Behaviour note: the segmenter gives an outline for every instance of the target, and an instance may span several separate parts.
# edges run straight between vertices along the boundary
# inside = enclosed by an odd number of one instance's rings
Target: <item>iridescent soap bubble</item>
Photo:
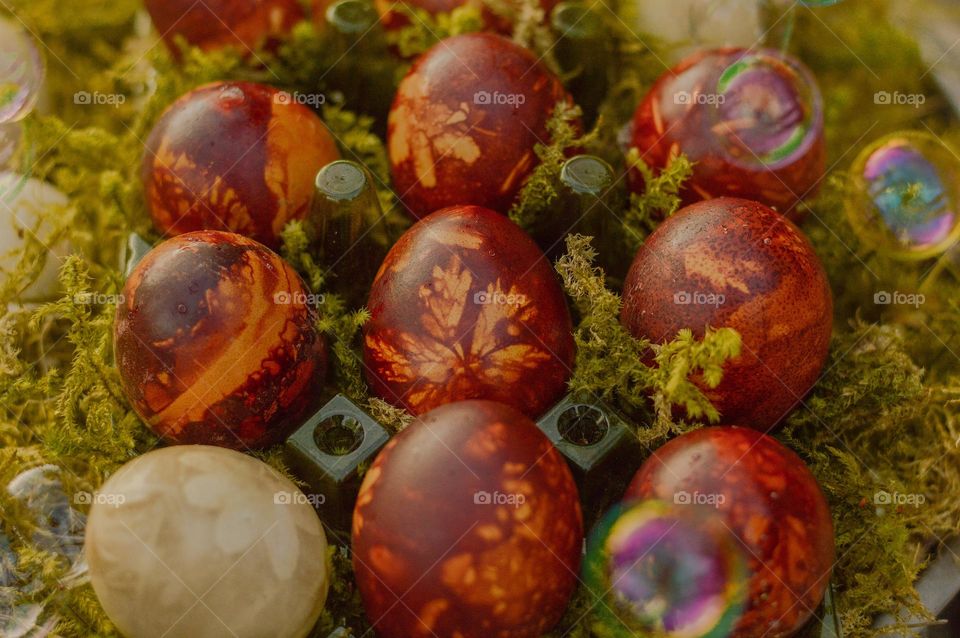
[[[7,493],[22,504],[31,513],[35,527],[32,542],[40,549],[58,554],[74,562],[79,556],[82,548],[86,517],[72,507],[61,480],[61,469],[54,465],[48,464],[26,470],[14,477],[6,487]]]
[[[675,638],[725,638],[731,635],[743,609],[746,584],[745,563],[730,532],[716,518],[711,519],[707,510],[691,505],[672,506],[660,501],[649,500],[616,507],[601,523],[592,535],[585,565],[587,587],[601,600],[594,608],[605,630],[613,636],[633,636],[640,631],[658,629]]]
[[[803,67],[792,64],[790,59],[765,51],[744,53],[723,69],[718,78],[715,93],[717,107],[711,129],[734,163],[750,167],[771,169],[792,163],[810,149],[819,133],[820,99],[814,81]]]
[[[37,43],[23,25],[13,20],[0,18],[0,124],[16,121],[26,116],[34,107],[40,95],[46,72],[44,59],[40,53]]]
[[[938,255],[953,245],[960,236],[960,215],[958,211],[958,189],[960,185],[960,160],[935,136],[926,132],[906,131],[885,136],[863,150],[854,162],[851,171],[852,177],[847,203],[847,213],[851,223],[864,241],[884,254],[901,259],[924,259]]]

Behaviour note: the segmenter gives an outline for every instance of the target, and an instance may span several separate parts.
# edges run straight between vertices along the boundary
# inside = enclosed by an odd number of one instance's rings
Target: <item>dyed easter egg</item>
[[[115,319],[115,356],[127,396],[139,416],[158,434],[173,443],[208,444],[239,449],[264,447],[280,440],[298,425],[319,397],[323,385],[327,359],[325,340],[316,327],[318,316],[308,291],[296,272],[277,255],[253,240],[229,232],[199,231],[168,240],[146,255],[128,278]]]
[[[773,427],[797,405],[817,380],[827,358],[832,326],[832,296],[822,265],[801,230],[767,206],[746,200],[723,198],[687,206],[663,223],[650,235],[635,257],[625,283],[621,321],[635,337],[662,343],[674,338],[681,329],[687,328],[700,338],[707,327],[737,329],[742,339],[741,355],[724,363],[723,378],[717,388],[700,387],[720,412],[723,423],[748,425],[763,430]]]
[[[616,507],[592,533],[584,568],[587,588],[603,602],[595,606],[593,611],[606,633],[617,638],[640,635],[656,628],[662,628],[666,636],[673,638],[728,638],[743,610],[746,577],[745,560],[736,538],[710,510],[671,505],[659,500],[646,500]]]
[[[145,0],[146,7],[158,32],[164,39],[171,51],[177,52],[176,37],[182,37],[191,45],[208,51],[229,47],[240,49],[243,53],[251,53],[260,46],[287,34],[294,25],[305,17],[298,0]]]
[[[444,207],[465,204],[484,206],[505,214],[538,161],[534,148],[536,143],[549,140],[546,124],[557,102],[570,99],[559,80],[539,62],[534,54],[503,37],[487,33],[473,33],[445,39],[418,58],[400,85],[388,119],[388,151],[395,187],[408,211],[417,218]]]
[[[758,201],[791,215],[799,201],[814,193],[825,172],[825,152],[821,95],[812,75],[799,60],[776,51],[726,48],[694,54],[660,77],[637,109],[633,120],[632,143],[647,164],[662,169],[681,152],[696,164],[683,193],[685,203],[722,196],[741,197]],[[635,190],[642,191],[642,181],[636,174],[632,183]]]
[[[227,230],[251,237],[273,249],[279,248],[281,231],[289,221],[302,219],[308,214],[314,179],[321,167],[340,157],[334,140],[319,117],[307,107],[292,100],[290,95],[268,86],[246,82],[219,82],[200,87],[184,95],[166,110],[148,138],[141,171],[149,211],[158,232],[170,236],[197,230]]]
[[[33,271],[34,277],[21,282],[18,298],[26,302],[38,302],[51,301],[57,296],[59,289],[58,273],[64,259],[72,248],[67,240],[51,241],[55,236],[55,219],[66,211],[70,201],[63,193],[48,183],[11,172],[0,171],[0,286],[11,285],[12,276],[21,261],[20,253],[32,244],[39,245],[41,254],[37,256],[40,261]]]
[[[129,638],[168,636],[172,638],[301,638],[308,635],[322,611],[329,586],[326,538],[322,524],[306,497],[292,482],[264,463],[229,449],[192,445],[153,450],[125,464],[94,494],[86,532],[85,550],[93,589],[107,614],[123,635]]]
[[[542,635],[558,622],[575,587],[583,537],[582,520],[577,489],[564,460],[534,423],[509,406],[487,401],[466,401],[443,406],[425,415],[388,443],[365,476],[354,513],[352,537],[355,575],[368,617],[381,638],[532,638]]]
[[[666,56],[667,61],[672,64],[697,51],[705,49],[729,46],[750,47],[763,40],[765,25],[761,3],[738,0],[672,0],[668,2],[653,0],[629,0],[618,6],[618,13],[636,33],[654,35],[663,45],[657,55]]]
[[[851,171],[852,177],[846,209],[851,223],[865,242],[891,256],[904,259],[924,259],[942,253],[960,238],[960,162],[938,138],[926,132],[904,131],[881,138],[863,150],[854,162]]]
[[[734,427],[711,427],[697,430],[672,440],[657,450],[641,467],[627,491],[627,499],[657,499],[683,506],[712,508],[736,539],[747,561],[748,588],[746,606],[736,625],[734,635],[740,638],[778,638],[792,635],[808,620],[821,601],[827,588],[835,555],[831,513],[817,481],[800,458],[773,438],[748,428]]]
[[[436,212],[410,228],[390,250],[374,281],[368,304],[372,318],[365,324],[364,353],[368,382],[374,394],[417,415],[446,403],[468,399],[490,399],[514,406],[534,419],[561,398],[571,371],[575,352],[570,314],[556,276],[548,260],[530,238],[509,219],[490,210],[473,206],[460,206]]]

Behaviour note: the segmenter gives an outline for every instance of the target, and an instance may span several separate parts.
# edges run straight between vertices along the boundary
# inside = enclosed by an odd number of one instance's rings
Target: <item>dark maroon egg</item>
[[[736,427],[708,427],[678,437],[655,451],[639,470],[627,492],[627,499],[657,499],[681,506],[711,508],[737,540],[747,561],[749,583],[747,600],[733,635],[739,638],[784,638],[794,634],[811,616],[825,594],[836,555],[831,513],[816,479],[798,456],[771,437],[748,428]]]
[[[557,102],[570,99],[559,80],[540,63],[534,54],[503,37],[487,33],[475,33],[444,39],[420,57],[400,84],[388,121],[388,151],[396,190],[412,216],[420,217],[447,206],[473,204],[506,213],[539,160],[534,151],[535,144],[550,140],[546,124]]]
[[[378,635],[387,638],[536,638],[557,624],[576,585],[583,537],[582,520],[576,485],[562,457],[532,421],[510,407],[489,401],[467,401],[443,406],[421,417],[384,448],[365,477],[353,517],[353,565],[366,612]]]
[[[125,391],[138,415],[158,434],[173,443],[209,444],[238,449],[263,447],[279,441],[295,427],[318,399],[324,383],[327,359],[325,340],[316,327],[318,317],[306,288],[296,272],[277,255],[259,243],[236,234],[202,230],[168,240],[147,254],[129,277],[117,312],[114,336],[115,356]]]
[[[157,30],[172,50],[176,50],[175,38],[180,35],[191,45],[208,51],[233,46],[245,53],[253,50],[270,40],[285,35],[298,22],[304,18],[304,12],[297,0],[146,0],[145,4]]]
[[[747,425],[763,430],[773,427],[797,405],[818,379],[827,358],[832,326],[832,296],[822,265],[805,236],[794,224],[766,206],[746,200],[722,198],[687,206],[659,226],[648,238],[635,257],[625,283],[621,320],[634,336],[660,343],[674,338],[681,329],[691,329],[696,337],[703,337],[706,327],[737,329],[742,339],[741,355],[725,363],[723,379],[717,388],[700,387],[721,413],[722,423]]]
[[[224,230],[243,234],[277,250],[284,225],[307,215],[317,172],[326,164],[339,158],[337,147],[327,128],[314,112],[273,87],[249,82],[222,82],[202,86],[180,97],[162,116],[148,138],[141,171],[149,212],[158,231],[169,236],[197,230]]]
[[[368,305],[372,316],[365,326],[364,353],[368,381],[374,394],[417,415],[446,403],[468,399],[489,399],[512,405],[535,419],[561,397],[572,369],[575,351],[570,315],[555,273],[543,253],[519,227],[497,212],[474,206],[460,206],[439,211],[425,218],[408,230],[391,250],[374,280]]]
[[[700,52],[689,57],[660,77],[637,109],[633,123],[632,142],[646,163],[662,169],[680,152],[696,163],[684,194],[686,204],[713,197],[730,196],[756,200],[791,216],[800,200],[813,194],[825,171],[825,151],[821,94],[810,71],[796,58],[773,50],[750,50],[729,48]],[[636,190],[642,189],[642,180],[632,180]]]

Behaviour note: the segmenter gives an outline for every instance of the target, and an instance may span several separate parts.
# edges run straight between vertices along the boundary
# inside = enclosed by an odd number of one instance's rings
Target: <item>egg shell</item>
[[[490,399],[512,405],[534,419],[561,398],[573,366],[575,350],[570,314],[555,272],[535,243],[515,224],[496,212],[471,205],[440,210],[411,227],[390,250],[374,281],[367,307],[372,315],[364,328],[364,358],[368,381],[374,395],[419,415],[444,403],[468,399]]]
[[[388,119],[388,151],[395,189],[409,213],[418,218],[444,207],[466,204],[482,206],[506,213],[539,160],[533,149],[538,142],[550,142],[546,124],[558,101],[571,101],[558,78],[545,68],[533,53],[503,37],[488,33],[473,33],[444,39],[421,56],[401,82]]]
[[[621,321],[635,337],[658,343],[673,339],[681,329],[690,328],[696,337],[703,337],[706,327],[737,329],[742,339],[741,355],[725,363],[722,383],[711,389],[701,382],[701,389],[720,411],[722,423],[746,425],[764,430],[773,427],[800,402],[818,379],[827,358],[832,326],[832,296],[823,267],[806,237],[795,225],[768,207],[746,200],[720,198],[685,207],[659,226],[638,251],[625,282]]]
[[[147,254],[130,276],[124,288],[114,330],[115,356],[127,396],[140,417],[158,434],[173,443],[207,444],[240,449],[265,447],[286,437],[319,401],[326,370],[327,351],[307,289],[295,271],[276,254],[255,241],[230,233],[204,230],[170,239]]]
[[[466,401],[443,406],[423,416],[385,446],[364,479],[353,518],[353,563],[367,616],[382,638],[535,638],[557,624],[575,587],[583,538],[582,519],[576,485],[562,457],[530,420],[508,406],[488,401]]]
[[[746,606],[732,634],[733,638],[784,638],[793,634],[803,626],[820,604],[827,588],[835,558],[835,547],[830,509],[815,477],[797,455],[769,436],[744,427],[708,427],[680,436],[656,450],[638,471],[626,493],[626,500],[651,498],[698,507],[703,502],[712,502],[716,514],[736,537],[744,551],[749,577]]]
[[[177,53],[176,37],[181,36],[191,45],[208,51],[229,47],[237,48],[244,53],[251,53],[261,45],[287,34],[294,25],[304,18],[304,12],[297,0],[204,0],[200,2],[193,0],[146,0],[145,4],[157,31],[163,38],[172,52]]]
[[[663,170],[681,152],[694,163],[693,173],[681,193],[685,204],[722,196],[738,197],[759,201],[797,220],[802,215],[796,204],[814,194],[826,171],[822,97],[811,73],[798,59],[769,49],[721,48],[695,53],[661,76],[638,106],[632,124],[631,146],[637,148],[644,163]],[[638,172],[632,172],[631,186],[635,192],[643,192],[644,183]]]
[[[219,82],[199,87],[181,97],[165,111],[147,139],[141,172],[148,208],[156,229],[167,237],[197,230],[225,230],[249,236],[273,249],[280,248],[282,231],[288,222],[306,218],[318,170],[340,156],[335,143],[319,116],[274,87],[248,82]]]

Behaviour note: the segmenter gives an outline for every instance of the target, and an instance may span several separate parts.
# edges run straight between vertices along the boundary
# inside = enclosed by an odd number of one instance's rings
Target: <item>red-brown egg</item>
[[[548,71],[533,53],[500,36],[487,33],[475,33],[444,39],[420,57],[400,84],[388,121],[388,151],[395,188],[410,214],[420,217],[445,207],[464,204],[484,206],[505,214],[539,160],[534,150],[535,144],[550,141],[546,124],[557,102],[570,99],[558,78]]]
[[[632,142],[646,163],[662,169],[681,152],[696,164],[683,192],[685,204],[722,195],[757,200],[791,216],[798,202],[813,193],[825,172],[825,151],[821,95],[812,74],[799,60],[777,51],[728,48],[695,53],[664,74],[654,85],[638,107],[633,120]],[[633,182],[634,189],[642,190],[642,182],[635,174]]]
[[[798,456],[771,437],[748,428],[736,427],[708,427],[678,437],[655,451],[639,470],[627,492],[627,500],[653,498],[682,506],[712,508],[743,549],[748,571],[747,601],[733,634],[734,638],[781,638],[792,635],[810,618],[824,596],[834,562],[835,548],[830,510],[816,479]]]
[[[832,296],[822,265],[802,232],[787,219],[760,203],[724,197],[688,206],[661,224],[638,251],[625,282],[621,320],[634,336],[660,343],[674,338],[681,329],[688,328],[701,338],[707,328],[731,327],[739,332],[743,343],[740,356],[725,363],[722,383],[715,388],[701,387],[721,413],[722,423],[747,425],[760,429],[772,428],[797,405],[818,379],[827,357],[832,325]]]
[[[335,142],[320,118],[289,95],[269,86],[246,82],[222,82],[202,86],[184,95],[166,110],[148,138],[141,171],[149,212],[158,231],[170,236],[197,230],[225,230],[249,236],[274,249],[279,248],[281,231],[288,222],[307,216],[316,174],[325,164],[340,158]]]
[[[534,419],[557,401],[563,393],[572,368],[575,351],[570,314],[556,276],[548,260],[530,238],[508,218],[487,209],[470,205],[441,210],[423,219],[403,235],[389,253],[375,278],[368,305],[372,317],[365,326],[364,353],[368,381],[374,394],[417,415],[446,403],[468,399],[489,399],[512,405]]]
[[[191,45],[207,50],[233,47],[247,53],[270,40],[286,35],[295,24],[305,17],[298,0],[145,0],[146,7],[159,34],[164,38],[171,50],[176,51],[175,37],[180,35]]]
[[[277,255],[259,243],[236,234],[202,230],[168,240],[147,254],[129,277],[117,310],[114,334],[115,356],[125,391],[137,414],[157,433],[170,442],[206,444],[245,450],[274,444],[299,425],[308,410],[316,404],[324,382],[327,359],[325,340],[316,327],[318,317],[306,288],[296,272]]]
[[[582,519],[576,486],[562,457],[532,421],[510,407],[489,401],[466,401],[441,407],[421,417],[384,448],[365,477],[353,517],[353,562],[365,609],[379,636],[391,638],[533,638],[543,634],[559,621],[576,584],[583,536]]]

